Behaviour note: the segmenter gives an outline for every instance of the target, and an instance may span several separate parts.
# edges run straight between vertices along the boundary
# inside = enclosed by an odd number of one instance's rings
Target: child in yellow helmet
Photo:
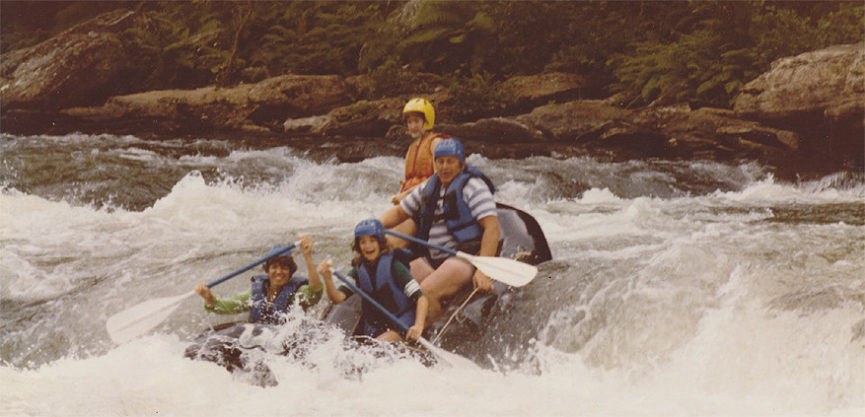
[[[435,120],[435,114],[433,106],[428,100],[421,98],[413,98],[407,102],[403,109],[404,120],[408,133],[414,140],[410,145],[406,155],[405,164],[405,177],[401,182],[401,188],[399,193],[393,196],[391,200],[393,204],[397,204],[413,189],[428,178],[434,173],[433,160],[433,151],[439,141],[449,136],[431,131]]]
[[[414,140],[409,146],[405,159],[405,175],[401,183],[400,192],[392,196],[391,201],[395,206],[412,191],[435,173],[433,151],[438,143],[449,136],[444,134],[432,132],[435,120],[435,113],[432,104],[424,98],[413,98],[406,103],[403,109],[404,120],[408,133]],[[418,227],[412,219],[409,219],[393,227],[394,231],[413,236]],[[409,243],[393,236],[387,236],[388,245],[392,248],[399,248],[404,247]]]

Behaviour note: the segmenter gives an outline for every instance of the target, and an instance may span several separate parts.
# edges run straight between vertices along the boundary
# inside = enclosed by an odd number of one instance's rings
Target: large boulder
[[[855,44],[841,45],[780,59],[772,63],[770,70],[747,84],[735,101],[734,109],[737,116],[764,121],[788,121],[803,117],[825,117],[830,114],[847,115],[856,115],[861,123],[865,104],[865,42]]]
[[[398,98],[389,98],[379,100],[360,100],[351,104],[335,108],[325,114],[299,118],[290,117],[283,122],[283,132],[293,136],[311,135],[332,136],[355,136],[382,137],[392,125],[401,123],[401,110],[405,100]]]
[[[90,123],[111,126],[120,131],[155,131],[159,133],[195,133],[243,130],[253,132],[269,133],[282,130],[282,124],[285,116],[304,117],[323,113],[334,107],[348,103],[351,99],[351,94],[341,76],[313,76],[285,75],[271,78],[255,84],[244,84],[230,88],[209,87],[190,90],[163,90],[112,97],[103,106],[64,109],[61,113],[80,124]]]
[[[126,54],[118,34],[131,27],[140,24],[141,15],[132,11],[121,9],[99,16],[29,48],[4,53],[0,59],[0,100],[3,112],[15,109],[37,109],[41,111],[101,103],[110,95],[117,93],[119,85],[123,84],[123,72],[126,65]]]
[[[583,100],[539,107],[529,113],[512,118],[514,126],[520,126],[525,133],[519,139],[528,142],[537,141],[537,135],[542,135],[549,141],[570,143],[597,154],[609,155],[615,159],[644,158],[733,160],[744,159],[755,159],[767,161],[779,161],[798,149],[800,139],[796,133],[738,119],[728,110],[705,108],[693,110],[686,104],[630,110],[611,105],[609,101]],[[497,137],[492,137],[487,140],[501,140]]]
[[[457,124],[444,124],[438,129],[442,132],[464,140],[483,141],[498,144],[520,144],[549,142],[542,132],[533,127],[513,118],[495,117],[477,120],[479,121]]]
[[[529,113],[514,117],[514,120],[523,124],[534,130],[541,132],[544,136],[552,140],[560,141],[577,142],[587,137],[598,137],[604,128],[629,116],[633,112],[595,100],[579,100],[560,104],[550,104],[535,108]]]
[[[391,136],[387,133],[403,123],[402,110],[406,102],[406,97],[415,96],[424,97],[435,103],[435,123],[434,130],[439,131],[449,123],[451,108],[437,104],[449,100],[447,89],[442,88],[438,92],[427,94],[415,94],[404,96],[391,97],[375,100],[359,100],[350,104],[334,108],[325,114],[298,118],[290,114],[283,124],[283,129],[286,134],[293,136],[313,135],[336,136],[359,136],[374,137]],[[359,77],[350,77],[345,81],[351,86],[355,86]]]
[[[692,111],[684,105],[657,109],[649,108],[638,111],[636,118],[641,126],[652,127],[664,141],[664,147],[668,153],[664,156],[691,159],[726,160],[754,159],[776,164],[784,160],[797,150],[799,145],[799,137],[795,132],[769,127],[756,122],[738,119],[730,110],[710,108],[702,108]]]
[[[797,155],[800,164],[817,168],[828,168],[861,163],[865,151],[863,143],[865,120],[865,42],[855,44],[839,45],[777,60],[771,65],[771,69],[746,85],[735,103],[734,110],[737,117],[753,120],[784,129],[797,131],[801,137],[800,151]]]
[[[515,76],[503,82],[501,88],[511,96],[514,103],[515,108],[529,108],[553,101],[568,101],[578,98],[581,89],[585,83],[584,79],[577,74],[557,72],[546,73],[526,76]]]

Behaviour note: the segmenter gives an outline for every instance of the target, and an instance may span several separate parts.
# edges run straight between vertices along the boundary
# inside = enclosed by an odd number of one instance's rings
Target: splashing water
[[[183,350],[198,333],[217,323],[245,318],[207,316],[199,299],[189,300],[151,334],[120,346],[112,345],[103,325],[110,315],[149,298],[177,295],[258,258],[272,244],[293,242],[302,231],[315,239],[314,260],[331,257],[337,265],[347,265],[352,227],[358,220],[383,213],[402,173],[400,158],[378,157],[351,164],[288,147],[256,147],[215,140],[146,141],[132,137],[99,136],[25,137],[2,135],[0,176],[0,361],[0,415],[625,415],[862,415],[865,404],[865,180],[842,172],[817,181],[794,184],[779,182],[756,164],[728,165],[709,162],[601,162],[588,158],[535,157],[523,160],[491,160],[472,154],[468,161],[490,175],[499,188],[497,200],[533,214],[546,233],[554,257],[529,286],[501,297],[489,328],[457,349],[483,366],[484,370],[429,368],[402,356],[348,347],[337,329],[299,324],[323,315],[326,301],[278,329],[272,340],[310,339],[304,359],[260,353],[280,385],[265,389],[212,363],[185,359]],[[244,278],[231,280],[213,290],[227,296],[249,287]]]

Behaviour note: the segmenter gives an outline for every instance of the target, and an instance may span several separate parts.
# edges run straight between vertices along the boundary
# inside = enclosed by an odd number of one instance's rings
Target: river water
[[[293,242],[300,231],[313,237],[315,261],[330,257],[343,268],[350,258],[348,245],[355,222],[382,213],[401,173],[401,159],[387,155],[345,164],[328,155],[329,144],[316,149],[210,140],[145,141],[131,136],[83,135],[24,137],[2,134],[0,223],[0,415],[58,415],[62,416],[175,415],[564,416],[597,415],[864,415],[865,404],[865,179],[842,172],[809,182],[783,183],[758,164],[727,165],[711,162],[603,162],[587,157],[535,157],[519,160],[468,157],[498,184],[497,200],[531,213],[544,229],[554,255],[531,284],[502,298],[485,333],[460,349],[482,369],[428,368],[413,360],[345,349],[338,331],[318,328],[314,345],[303,361],[281,356],[263,356],[280,385],[265,389],[212,363],[184,359],[183,350],[199,332],[228,318],[207,316],[198,297],[187,299],[168,320],[147,335],[117,347],[105,331],[106,318],[141,301],[180,294],[260,258],[269,245]],[[220,296],[247,289],[248,279],[236,278],[213,289]],[[284,332],[301,332],[303,317],[293,317]],[[367,367],[360,376],[349,371],[359,363]],[[311,312],[321,316],[326,300]]]

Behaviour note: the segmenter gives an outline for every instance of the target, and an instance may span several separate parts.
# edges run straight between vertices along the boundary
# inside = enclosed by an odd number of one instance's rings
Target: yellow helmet
[[[416,112],[422,114],[425,120],[424,127],[425,130],[429,130],[433,127],[435,119],[435,114],[434,109],[431,103],[425,99],[421,98],[411,98],[406,104],[402,112],[404,116],[408,113],[412,113]]]

